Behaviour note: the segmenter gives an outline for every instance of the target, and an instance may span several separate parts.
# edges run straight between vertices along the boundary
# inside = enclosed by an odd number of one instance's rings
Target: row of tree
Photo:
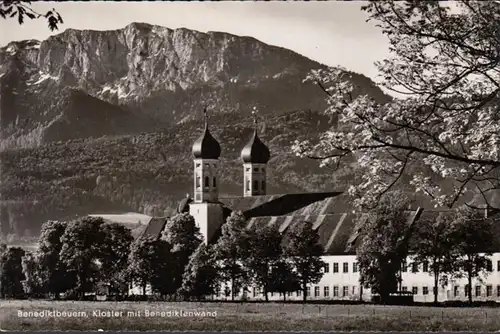
[[[381,201],[365,225],[363,240],[357,250],[357,256],[360,267],[361,282],[364,286],[373,288],[380,296],[382,301],[387,300],[390,294],[397,291],[402,281],[402,269],[410,255],[417,264],[427,264],[429,273],[434,279],[434,301],[438,302],[438,287],[447,285],[451,280],[464,278],[468,279],[467,292],[469,302],[472,303],[472,283],[473,279],[484,277],[492,268],[492,264],[489,258],[499,245],[495,235],[495,219],[486,216],[482,211],[465,206],[452,211],[441,212],[436,215],[423,215],[413,224],[408,224],[408,199],[396,192],[382,197]]]
[[[127,294],[131,285],[140,286],[145,296],[148,285],[155,294],[201,299],[219,292],[222,285],[229,283],[232,299],[246,286],[253,284],[262,287],[267,301],[269,292],[280,292],[285,297],[287,292],[302,290],[305,299],[307,286],[321,280],[324,263],[321,259],[323,251],[318,242],[319,236],[310,223],[298,224],[286,235],[287,242],[283,242],[282,234],[274,227],[246,228],[247,221],[241,213],[235,211],[223,225],[221,235],[215,244],[206,246],[203,242],[193,217],[186,213],[175,216],[169,220],[160,238],[144,236],[134,240],[129,230],[122,225],[105,223],[101,218],[87,217],[69,223],[50,221],[43,225],[38,247],[35,252],[28,252],[16,247],[2,246],[0,260],[0,292],[2,297],[17,298],[28,296],[33,298],[51,295],[57,298],[63,293],[74,298],[83,298],[85,293],[98,291],[102,286],[107,286],[108,293]]]
[[[33,297],[51,295],[58,297],[62,292],[81,299],[87,292],[95,292],[103,285],[107,286],[108,293],[127,294],[131,285],[142,287],[142,294],[146,295],[148,285],[155,294],[196,299],[200,300],[220,292],[223,285],[228,288],[233,299],[248,286],[260,287],[266,301],[270,292],[281,293],[285,299],[288,292],[302,291],[304,302],[307,297],[307,287],[321,280],[325,264],[320,257],[325,253],[319,242],[319,235],[307,221],[292,225],[286,234],[280,233],[277,226],[247,226],[247,220],[241,212],[233,212],[223,225],[217,243],[205,245],[193,217],[186,213],[177,215],[167,221],[166,227],[160,237],[140,237],[134,240],[129,230],[122,225],[105,223],[102,219],[87,217],[68,223],[50,221],[43,225],[38,248],[35,252],[26,252],[19,248],[0,248],[0,292],[3,297],[17,298],[26,295]],[[446,285],[451,279],[466,277],[468,281],[468,297],[472,303],[472,280],[492,269],[488,258],[496,248],[494,221],[475,210],[466,208],[418,218],[414,224],[409,224],[408,200],[400,193],[387,193],[376,208],[370,211],[361,231],[361,240],[356,248],[360,272],[360,284],[379,294],[383,303],[400,286],[402,279],[402,267],[410,254],[416,263],[428,263],[429,272],[434,278],[434,298],[437,303],[439,285]]]

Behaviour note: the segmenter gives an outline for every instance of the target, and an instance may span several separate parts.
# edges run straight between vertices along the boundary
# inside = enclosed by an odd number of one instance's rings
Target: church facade
[[[313,300],[323,299],[332,300],[371,300],[371,289],[363,289],[359,283],[359,270],[356,260],[356,248],[360,242],[360,231],[367,217],[359,217],[352,212],[348,198],[340,192],[325,192],[290,194],[267,194],[267,165],[270,159],[270,151],[259,137],[256,125],[252,136],[241,152],[242,168],[244,179],[242,196],[223,198],[219,196],[219,183],[221,146],[211,133],[206,119],[203,132],[193,145],[193,198],[187,197],[179,205],[178,212],[189,212],[194,218],[206,243],[214,243],[220,234],[222,225],[232,211],[241,211],[248,220],[248,227],[272,225],[278,226],[281,233],[286,233],[290,227],[308,220],[318,233],[325,252],[322,258],[326,264],[323,277],[319,283],[311,285],[308,289],[308,299]],[[402,269],[402,277],[401,290],[413,292],[415,302],[432,302],[434,298],[433,293],[434,280],[425,264],[412,262],[411,255]],[[479,280],[473,280],[473,300],[500,300],[500,253],[495,253],[491,258],[491,270]],[[460,279],[438,289],[439,301],[456,300],[467,300],[466,279]],[[408,211],[407,225],[417,224],[420,219],[437,217],[439,211],[422,208],[415,208]],[[165,225],[165,218],[152,218],[143,235],[159,237]],[[250,287],[239,297],[251,300],[265,299],[258,287]],[[286,300],[302,300],[301,292],[295,292],[286,296]],[[269,295],[271,300],[284,299],[275,292]],[[222,291],[215,299],[226,299],[231,298]]]

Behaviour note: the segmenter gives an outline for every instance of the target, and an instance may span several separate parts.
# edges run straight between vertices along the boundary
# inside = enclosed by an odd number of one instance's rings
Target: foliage
[[[103,273],[102,269],[103,259],[103,245],[105,237],[101,226],[106,222],[101,218],[85,217],[69,223],[64,232],[61,238],[62,246],[60,253],[60,260],[66,267],[68,271],[74,273],[77,278],[75,289],[79,296],[83,296],[85,292],[90,292],[100,280]]]
[[[169,265],[171,261],[170,253],[171,247],[169,243],[163,240],[152,237],[140,237],[133,242],[129,256],[127,272],[131,282],[139,284],[143,289],[143,295],[145,295],[148,283],[154,290],[163,293],[170,293],[175,291],[172,287],[172,276],[169,272]]]
[[[249,282],[248,274],[241,262],[248,253],[249,248],[248,235],[246,229],[247,218],[239,211],[233,211],[221,228],[222,232],[215,245],[214,250],[214,254],[217,261],[218,268],[222,282],[230,282],[231,286],[231,299],[233,300],[243,286]]]
[[[460,207],[456,214],[453,228],[455,234],[454,239],[455,243],[453,248],[459,256],[457,260],[457,266],[461,272],[457,276],[466,275],[468,282],[468,291],[469,303],[472,303],[472,279],[486,273],[489,259],[494,249],[495,241],[494,222],[490,219],[483,217],[480,211],[472,209],[468,207]]]
[[[315,82],[325,91],[329,106],[325,113],[338,118],[340,126],[331,128],[323,133],[319,143],[298,140],[293,149],[301,156],[312,156],[321,160],[324,165],[339,165],[344,158],[354,156],[362,172],[360,177],[349,189],[349,193],[357,198],[354,204],[372,206],[377,203],[383,193],[398,183],[402,178],[407,177],[416,190],[429,195],[440,205],[451,206],[469,191],[481,195],[481,200],[490,204],[488,198],[499,186],[500,148],[498,100],[500,87],[498,23],[500,19],[500,4],[495,1],[453,1],[453,6],[441,1],[388,1],[372,1],[363,8],[389,40],[391,55],[377,64],[383,86],[405,96],[380,104],[364,94],[356,94],[357,87],[349,81],[349,76],[340,68],[312,71],[305,81]],[[453,184],[442,184],[441,179],[448,179]]]
[[[382,302],[386,302],[389,294],[396,291],[400,278],[398,275],[402,264],[408,256],[409,246],[409,238],[411,231],[408,222],[408,209],[409,200],[400,192],[386,193],[381,199],[379,206],[371,210],[368,214],[367,220],[363,227],[361,236],[362,240],[360,246],[356,249],[357,257],[360,268],[360,283],[365,287],[379,294]]]
[[[101,276],[103,281],[109,284],[111,289],[114,291],[120,290],[120,287],[126,285],[126,271],[128,264],[128,259],[133,238],[129,229],[122,225],[116,224],[104,224],[102,227],[102,232],[104,236],[103,246],[101,259],[102,263],[101,270]]]
[[[44,283],[41,275],[42,273],[42,268],[40,265],[40,261],[37,257],[37,253],[30,252],[26,252],[22,258],[22,268],[24,279],[22,282],[24,291],[27,296],[32,297],[38,297],[43,295],[44,291]]]
[[[170,244],[172,247],[171,251],[173,259],[176,259],[170,265],[169,269],[171,272],[174,280],[172,289],[177,290],[182,286],[182,278],[191,257],[202,241],[202,237],[196,224],[193,216],[188,213],[181,213],[166,221],[167,222],[161,238]]]
[[[10,247],[0,254],[0,297],[5,298],[19,298],[23,296],[24,292],[22,282],[25,278],[22,266],[22,258],[24,255],[24,250],[18,247]]]
[[[275,263],[271,269],[269,291],[272,292],[277,292],[283,295],[283,299],[286,300],[286,294],[290,292],[295,292],[301,290],[301,285],[296,273],[293,270],[292,266],[287,259],[282,258],[276,263]]]
[[[268,301],[268,293],[273,283],[271,274],[272,268],[278,264],[282,257],[282,250],[281,245],[282,237],[277,225],[273,225],[271,226],[258,227],[253,226],[248,232],[248,248],[242,261],[252,281],[257,286],[262,287],[265,300]]]
[[[182,286],[179,292],[186,297],[194,297],[198,300],[200,300],[207,296],[215,294],[219,283],[218,273],[215,259],[211,247],[201,243],[192,255],[185,270],[182,281]]]
[[[283,250],[283,255],[289,259],[292,269],[296,274],[302,288],[303,301],[305,302],[307,298],[307,286],[310,284],[315,284],[319,282],[323,275],[322,270],[326,263],[320,259],[324,253],[324,249],[319,242],[319,236],[318,231],[313,229],[312,223],[308,221],[304,221],[293,225],[287,233],[286,240]]]
[[[415,242],[412,246],[415,255],[414,260],[419,263],[428,262],[430,270],[429,274],[434,276],[434,302],[437,303],[438,299],[438,292],[439,282],[443,285],[447,283],[445,274],[451,274],[456,270],[457,255],[453,248],[456,244],[453,221],[454,216],[449,213],[439,213],[436,220],[422,218],[418,220],[414,233],[415,237]]]
[[[69,273],[66,266],[60,259],[60,253],[63,247],[63,243],[61,239],[64,234],[68,224],[64,222],[52,221],[48,221],[42,225],[41,232],[38,242],[38,248],[36,257],[39,263],[41,272],[40,273],[43,289],[44,292],[55,294],[56,298],[63,292],[75,285],[74,276]]]
[[[61,15],[53,9],[45,14],[40,14],[35,11],[31,7],[31,1],[7,0],[2,0],[0,3],[0,14],[4,19],[11,18],[15,17],[17,15],[18,22],[22,25],[24,21],[25,16],[31,19],[36,19],[43,18],[47,20],[50,31],[58,30],[58,25],[63,23]]]

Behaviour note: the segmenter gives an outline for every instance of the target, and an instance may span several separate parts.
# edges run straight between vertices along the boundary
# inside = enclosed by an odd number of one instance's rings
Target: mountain
[[[221,189],[228,194],[239,194],[241,190],[241,166],[238,160],[239,151],[250,135],[252,123],[248,116],[254,106],[258,108],[262,126],[262,137],[270,145],[273,156],[269,175],[271,192],[314,190],[320,188],[339,187],[330,171],[318,170],[315,162],[300,160],[289,153],[290,142],[298,138],[307,138],[328,126],[333,121],[319,114],[326,106],[323,93],[316,85],[302,82],[308,72],[325,66],[284,48],[268,45],[250,37],[242,37],[220,32],[203,33],[186,29],[173,29],[141,23],[133,23],[122,29],[112,31],[68,30],[42,41],[31,40],[11,43],[0,49],[0,100],[1,196],[0,209],[1,233],[37,233],[41,223],[48,219],[67,219],[76,215],[97,212],[122,212],[137,211],[155,215],[175,206],[176,201],[192,188],[190,146],[201,131],[201,111],[206,107],[209,112],[213,130],[223,147],[224,169]],[[369,79],[356,73],[346,73],[359,88],[358,93],[368,94],[381,102],[389,98]]]

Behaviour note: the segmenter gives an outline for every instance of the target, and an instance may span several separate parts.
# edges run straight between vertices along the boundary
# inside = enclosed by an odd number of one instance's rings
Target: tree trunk
[[[268,293],[268,289],[267,284],[264,284],[263,287],[265,297],[265,301],[268,302],[269,302]]]
[[[142,292],[144,298],[146,295],[146,285],[145,282],[142,286]]]
[[[235,278],[233,274],[231,277],[231,301],[234,301],[235,299]]]
[[[286,302],[286,293],[288,292],[283,292],[283,301]]]
[[[439,272],[438,268],[435,268],[434,271],[434,292],[433,290],[434,298],[434,303],[437,304],[438,302],[438,292],[439,276]],[[438,265],[434,264],[435,267]]]
[[[363,301],[363,287],[364,286],[360,285],[360,299],[358,300]]]
[[[306,303],[307,299],[307,283],[305,282],[304,281],[302,286],[303,294],[303,303]]]
[[[470,270],[468,272],[468,300],[470,305],[472,305],[472,274]]]

